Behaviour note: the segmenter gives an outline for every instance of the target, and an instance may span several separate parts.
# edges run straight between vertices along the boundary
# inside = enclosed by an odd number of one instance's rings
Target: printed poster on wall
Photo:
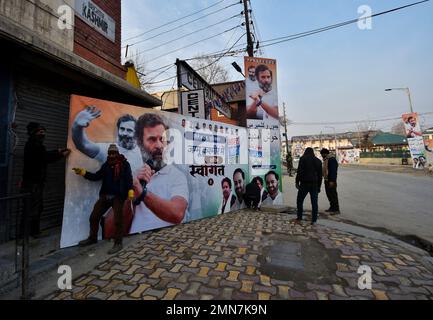
[[[360,160],[360,149],[349,149],[345,150],[338,150],[338,155],[339,163],[342,164],[359,164]]]
[[[433,140],[426,140],[424,141],[425,145],[426,155],[427,161],[429,164],[433,164]]]
[[[416,169],[423,169],[428,166],[427,165],[427,161],[426,150],[424,142],[424,140],[422,137],[421,137],[409,139],[408,140],[409,147],[413,162],[413,167]]]
[[[247,123],[249,139],[249,161],[250,167],[249,171],[251,176],[258,176],[262,177],[266,187],[271,190],[271,195],[262,205],[283,205],[282,191],[281,148],[281,140],[279,114],[277,74],[277,64],[276,60],[263,58],[245,57],[245,65],[246,79],[245,84],[246,90],[246,101]]]
[[[80,96],[71,96],[68,145],[72,152],[67,162],[66,189],[61,244],[62,248],[76,245],[80,241],[86,239],[89,234],[89,217],[99,196],[101,182],[91,182],[73,172],[72,168],[82,168],[94,173],[99,170],[107,158],[107,151],[110,144],[116,144],[130,164],[135,181],[138,173],[149,159],[157,163],[154,174],[147,186],[148,192],[157,197],[158,204],[154,203],[146,205],[146,200],[133,208],[133,218],[127,232],[136,233],[172,226],[178,223],[184,223],[238,210],[243,208],[242,198],[249,180],[248,161],[248,151],[246,147],[248,143],[247,129],[190,117]],[[186,203],[186,209],[174,210],[168,214],[162,210],[163,204],[170,204],[173,199]],[[102,227],[98,234],[100,238],[104,236]],[[108,209],[106,216],[111,215]]]
[[[405,128],[406,133],[406,137],[409,139],[415,138],[422,137],[422,131],[420,125],[419,118],[417,113],[412,113],[410,114],[405,114],[402,116]]]
[[[404,124],[409,147],[411,155],[413,162],[413,167],[416,169],[422,169],[428,166],[427,149],[424,141],[420,124],[419,118],[417,113],[411,113],[409,114],[405,114],[402,116]]]

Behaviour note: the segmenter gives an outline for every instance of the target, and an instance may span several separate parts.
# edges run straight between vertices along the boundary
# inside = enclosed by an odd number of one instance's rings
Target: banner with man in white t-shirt
[[[106,160],[107,145],[116,144],[121,154],[130,162],[134,181],[134,200],[125,202],[124,226],[127,233],[138,233],[210,217],[240,209],[236,201],[242,198],[248,176],[247,129],[219,123],[165,112],[80,96],[71,96],[68,146],[73,151],[67,163],[66,186],[61,247],[74,246],[87,237],[89,230],[89,220],[95,200],[99,197],[100,184],[86,181],[75,174],[72,168],[82,168],[90,172],[96,172]],[[107,211],[100,231],[99,238],[109,237],[111,211]]]

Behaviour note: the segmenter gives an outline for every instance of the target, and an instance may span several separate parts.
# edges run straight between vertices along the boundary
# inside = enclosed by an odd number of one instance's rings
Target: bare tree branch
[[[230,76],[228,70],[224,68],[224,66],[220,62],[214,63],[216,58],[206,57],[206,58],[194,60],[191,64],[193,68],[197,71],[204,80],[210,84],[221,83],[230,81]],[[197,57],[201,56],[200,53]]]
[[[395,123],[391,129],[391,133],[399,135],[406,135],[406,132],[405,127],[403,121],[398,121],[400,122]]]

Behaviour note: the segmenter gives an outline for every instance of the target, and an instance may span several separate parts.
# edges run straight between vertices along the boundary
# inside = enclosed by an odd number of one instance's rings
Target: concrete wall
[[[360,160],[360,164],[367,164],[365,165],[371,164],[390,165],[402,165],[402,159],[400,158],[361,158]],[[408,165],[412,167],[413,163],[412,159],[407,159],[408,161]]]
[[[73,25],[73,9],[74,0],[0,0],[0,15],[3,15],[25,27],[35,32],[42,37],[46,38],[68,50],[72,51],[74,44],[74,28],[70,25],[71,28],[62,30],[58,26],[59,17],[58,10],[59,7],[66,4],[70,6],[72,14],[71,20]]]
[[[320,141],[315,139],[302,141],[294,141],[292,144],[292,154],[295,156],[301,156],[306,148],[312,147],[315,150],[319,151],[323,148],[330,149],[328,150],[335,151],[336,147],[335,138],[331,139],[324,139]],[[344,147],[353,146],[350,140],[346,138],[337,138],[337,147]]]

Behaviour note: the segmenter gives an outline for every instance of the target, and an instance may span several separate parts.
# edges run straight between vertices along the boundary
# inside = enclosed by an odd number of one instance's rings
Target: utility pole
[[[287,165],[289,176],[292,176],[292,173],[293,163],[288,163],[293,161],[291,154],[289,150],[289,149],[288,130],[287,125],[286,109],[286,105],[287,104],[283,103],[284,117],[285,134],[286,144],[286,155]]]
[[[289,150],[288,135],[287,121],[286,112],[285,103],[283,103],[284,117],[285,134],[286,144],[286,154],[289,154]]]
[[[249,12],[248,3],[249,0],[243,0],[244,6],[244,11],[246,28],[247,38],[247,51],[249,56],[252,57],[254,56],[254,45],[251,33],[250,26]]]

